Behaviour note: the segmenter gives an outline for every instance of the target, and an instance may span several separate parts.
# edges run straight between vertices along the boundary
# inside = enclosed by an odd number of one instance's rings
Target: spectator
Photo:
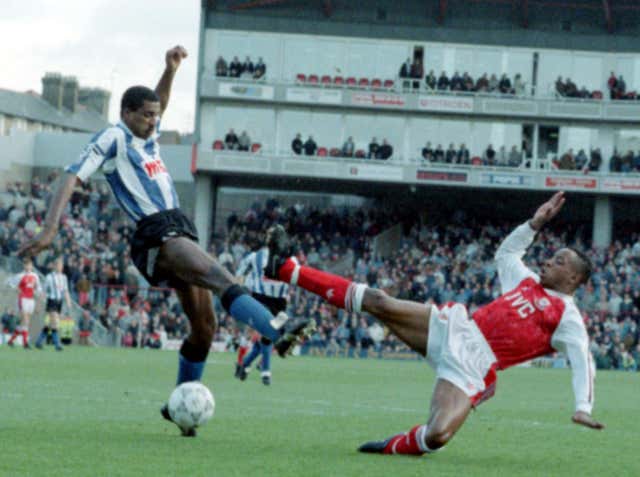
[[[575,158],[575,166],[577,170],[583,170],[587,164],[588,160],[588,158],[584,150],[585,149],[580,149],[578,153]]]
[[[226,77],[228,73],[228,70],[227,63],[222,56],[219,56],[215,66],[216,70],[216,76],[221,77]]]
[[[592,150],[590,160],[588,166],[588,170],[591,171],[599,171],[599,169],[602,163],[602,157],[599,148],[595,148],[597,149]]]
[[[496,155],[495,161],[495,165],[497,166],[504,167],[508,165],[508,155],[506,151],[506,148],[503,144],[499,149]]]
[[[441,144],[438,144],[438,145],[434,152],[434,162],[444,162],[445,160],[445,154],[443,149],[442,148]]]
[[[402,83],[403,89],[408,89],[409,87],[409,83],[408,78],[410,77],[412,64],[411,63],[410,58],[407,58],[407,59],[402,65],[399,72],[399,77],[403,80]]]
[[[561,156],[559,163],[558,168],[562,170],[575,170],[575,161],[572,148],[568,150],[566,153]]]
[[[252,62],[251,61],[249,56],[247,56],[244,63],[242,64],[241,69],[241,75],[244,77],[248,78],[252,78],[254,73],[254,66]]]
[[[496,162],[495,159],[496,153],[491,144],[490,143],[484,153],[483,162],[485,165],[494,166]]]
[[[460,164],[470,164],[470,153],[468,149],[464,143],[461,143],[459,149],[457,153],[457,162]]]
[[[380,147],[377,141],[376,137],[373,137],[368,147],[368,158],[373,159],[378,157],[378,152]]]
[[[456,151],[453,143],[450,143],[449,147],[445,153],[445,162],[449,164],[457,162],[457,153]]]
[[[620,75],[617,80],[616,87],[617,94],[618,98],[624,98],[624,97],[626,93],[626,83],[624,80],[622,75]]]
[[[291,148],[294,153],[294,154],[299,155],[302,153],[303,145],[303,143],[301,139],[301,134],[297,133],[291,144]]]
[[[609,90],[610,95],[610,99],[617,99],[617,81],[618,81],[613,71],[612,71],[609,78],[607,82],[607,86]]]
[[[475,89],[479,92],[485,92],[489,91],[489,81],[487,77],[487,73],[485,73],[477,80]]]
[[[265,77],[267,68],[263,61],[262,57],[259,57],[257,62],[254,68],[254,74],[253,78],[256,79],[261,79]]]
[[[450,84],[449,86],[452,91],[461,91],[462,89],[462,77],[460,76],[458,71],[455,71],[454,74],[451,79]]]
[[[443,91],[441,90],[446,90],[448,89],[450,84],[449,80],[444,71],[442,71],[437,83],[437,89]]]
[[[526,84],[519,73],[515,75],[513,89],[516,96],[524,96],[525,94]]]
[[[241,135],[238,140],[238,150],[243,151],[249,151],[251,146],[251,140],[246,131],[243,131]]]
[[[312,136],[310,135],[305,143],[304,144],[303,148],[304,146],[305,155],[309,156],[313,156],[315,155],[318,148],[316,142],[314,141]]]
[[[611,173],[612,172],[621,172],[622,164],[622,159],[620,155],[617,150],[615,148],[609,164]]]
[[[413,80],[412,85],[413,89],[419,89],[421,81],[424,75],[423,66],[421,60],[415,59],[411,67],[410,75]]]
[[[492,74],[489,80],[489,84],[488,89],[489,92],[495,92],[498,90],[499,84],[498,80],[495,74]]]
[[[462,90],[465,91],[470,92],[474,91],[474,82],[473,80],[468,73],[469,72],[464,72],[462,79]]]
[[[226,149],[233,150],[234,150],[238,149],[239,143],[238,138],[233,129],[230,129],[226,136],[225,137],[225,143]]]
[[[377,154],[377,158],[384,160],[388,159],[392,156],[393,152],[393,147],[387,142],[386,138],[384,138],[382,144],[379,149]]]
[[[351,136],[350,135],[343,145],[342,149],[342,153],[343,157],[353,157],[355,149],[355,145]]]
[[[427,89],[432,90],[436,90],[437,80],[433,70],[430,70],[429,74],[425,77],[425,82]]]
[[[555,89],[557,96],[562,97],[566,96],[566,87],[564,82],[563,81],[561,76],[559,76],[556,81],[555,84]]]
[[[235,55],[232,61],[229,65],[229,76],[235,78],[239,78],[242,73],[242,65],[239,61],[238,57],[236,56]]]
[[[80,319],[78,324],[79,336],[79,344],[86,346],[93,346],[94,344],[91,339],[91,335],[94,329],[95,321],[88,310],[83,310],[82,315]]]
[[[429,162],[433,162],[433,150],[430,142],[427,142],[425,146],[425,147],[422,148],[421,155],[423,159]]]
[[[511,82],[509,78],[508,78],[506,74],[503,74],[500,80],[499,85],[499,89],[501,93],[506,94],[513,94],[513,92]]]
[[[517,150],[517,146],[513,145],[509,154],[509,156],[508,163],[509,167],[519,167],[522,161],[522,156],[521,152]]]

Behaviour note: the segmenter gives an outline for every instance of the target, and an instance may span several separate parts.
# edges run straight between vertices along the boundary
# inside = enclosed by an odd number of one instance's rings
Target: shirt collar
[[[158,136],[157,125],[150,137],[146,140],[139,137],[134,134],[128,127],[124,121],[120,120],[117,124],[117,126],[124,130],[127,135],[131,137],[131,141],[133,144],[143,146],[155,142]]]

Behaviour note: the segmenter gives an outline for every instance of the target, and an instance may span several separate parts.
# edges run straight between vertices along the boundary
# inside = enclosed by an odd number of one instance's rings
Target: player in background
[[[283,322],[289,319],[285,312],[287,305],[287,299],[289,288],[287,283],[266,278],[263,272],[269,261],[269,248],[265,245],[256,251],[250,253],[242,259],[236,271],[236,276],[252,293],[253,297],[268,308],[276,316],[276,320]],[[235,376],[244,381],[252,363],[257,357],[261,355],[261,378],[264,385],[271,385],[271,355],[273,347],[272,342],[266,337],[255,334],[252,337],[252,348],[247,356],[240,358],[240,347],[239,354],[239,362],[237,366]]]
[[[447,444],[464,423],[471,410],[494,394],[496,387],[496,372],[557,350],[565,353],[571,365],[575,407],[572,422],[594,429],[601,429],[605,426],[591,417],[594,399],[594,367],[589,350],[589,341],[585,325],[572,296],[577,288],[588,281],[591,273],[591,263],[585,255],[571,248],[560,249],[542,265],[539,277],[523,264],[522,257],[541,227],[559,212],[565,201],[563,192],[558,192],[548,201],[541,205],[531,219],[518,227],[502,242],[495,255],[502,295],[490,303],[480,308],[470,318],[465,306],[450,302],[440,308],[410,301],[394,299],[382,291],[298,264],[290,255],[284,230],[280,225],[269,230],[268,241],[272,255],[266,274],[303,288],[322,297],[335,306],[357,312],[365,311],[376,317],[412,349],[422,355],[436,371],[437,379],[431,402],[430,416],[426,424],[417,425],[409,431],[381,441],[367,442],[358,449],[362,452],[420,455],[433,452]]]
[[[58,328],[63,302],[63,299],[67,306],[67,310],[71,310],[72,304],[69,292],[68,281],[67,276],[63,273],[64,263],[62,257],[57,257],[53,262],[52,267],[52,271],[46,275],[44,282],[44,287],[46,298],[46,307],[45,311],[48,315],[48,324],[45,324],[35,344],[36,348],[41,350],[50,330],[53,343],[57,351],[63,351],[58,332]]]
[[[14,342],[18,335],[22,336],[24,349],[30,349],[29,340],[29,326],[32,315],[35,309],[35,294],[42,292],[39,278],[33,269],[33,263],[30,257],[23,258],[23,272],[10,277],[7,282],[10,287],[18,289],[18,308],[20,315],[20,322],[12,334],[7,344],[12,347]]]
[[[121,99],[120,121],[95,135],[75,163],[66,168],[54,192],[41,232],[20,248],[19,254],[31,257],[49,246],[56,236],[61,218],[76,185],[87,180],[94,173],[101,170],[121,207],[136,224],[136,230],[131,241],[131,256],[135,265],[151,285],[174,287],[190,323],[191,332],[180,348],[177,384],[201,379],[217,324],[213,309],[211,291],[219,296],[223,306],[235,319],[250,326],[275,342],[282,357],[303,331],[309,320],[292,319],[283,324],[277,322],[268,310],[253,298],[247,290],[238,284],[232,275],[198,245],[198,236],[194,223],[180,210],[178,197],[171,177],[161,157],[158,139],[160,132],[160,119],[167,107],[175,74],[188,53],[182,46],[176,46],[166,52],[164,71],[154,91],[142,85],[127,88]],[[163,417],[170,420],[167,405],[161,409]]]

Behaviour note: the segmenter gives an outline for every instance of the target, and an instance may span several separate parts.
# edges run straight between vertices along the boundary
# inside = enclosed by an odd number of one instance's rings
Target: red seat
[[[478,156],[473,156],[471,160],[471,164],[475,166],[479,166],[482,165],[482,159]]]
[[[317,75],[311,74],[313,75],[309,75],[308,79],[308,83],[313,84],[318,84],[319,80],[319,79],[318,75]]]
[[[355,151],[355,157],[358,158],[365,158],[365,151],[361,149],[359,149]]]
[[[346,80],[346,85],[350,87],[356,86],[356,81],[355,77],[348,77]]]
[[[341,76],[336,76],[333,81],[335,86],[342,86],[344,83],[344,78]]]
[[[358,83],[358,85],[359,87],[368,88],[370,83],[368,78],[361,78]]]
[[[390,89],[394,87],[394,81],[390,79],[388,79],[384,81],[384,88]]]
[[[224,148],[224,144],[222,140],[216,140],[213,142],[213,146],[212,146],[214,150],[223,150]]]
[[[332,81],[330,76],[328,75],[323,75],[320,81],[322,85],[330,85]]]
[[[329,155],[332,157],[340,157],[341,155],[341,150],[337,148],[331,148],[329,152]]]
[[[592,92],[592,98],[595,99],[601,99],[603,98],[603,94],[601,91],[597,90]]]
[[[259,143],[253,143],[251,147],[251,151],[252,153],[256,153],[260,151],[261,147],[261,144]]]
[[[296,75],[296,81],[302,83],[306,82],[306,75],[300,73]]]
[[[380,79],[376,78],[375,78],[371,80],[371,85],[373,89],[381,89],[382,87],[382,82]]]
[[[323,147],[319,147],[317,151],[317,156],[324,157],[326,157],[328,153],[327,148]]]

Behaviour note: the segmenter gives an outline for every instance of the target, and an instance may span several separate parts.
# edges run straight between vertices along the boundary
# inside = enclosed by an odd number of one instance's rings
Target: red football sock
[[[240,346],[238,350],[238,358],[237,363],[240,365],[242,365],[243,359],[246,354],[248,350],[248,347],[244,346]]]
[[[426,431],[426,426],[422,425],[417,425],[408,432],[406,433],[397,435],[391,438],[387,444],[383,452],[385,454],[396,454],[417,455],[421,455],[425,453],[424,447],[424,443],[422,447],[418,444],[418,439],[423,439]],[[421,437],[417,437],[419,433]]]
[[[15,330],[12,334],[8,342],[10,344],[12,344],[15,340],[15,339],[20,333],[19,331]]]
[[[358,286],[364,287],[341,277],[309,267],[299,265],[294,259],[289,258],[278,271],[278,275],[280,279],[286,282],[300,287],[323,298],[333,305],[348,311],[360,311],[364,288],[357,294]]]
[[[23,339],[23,345],[26,346],[28,345],[28,331],[25,330],[21,332]]]

